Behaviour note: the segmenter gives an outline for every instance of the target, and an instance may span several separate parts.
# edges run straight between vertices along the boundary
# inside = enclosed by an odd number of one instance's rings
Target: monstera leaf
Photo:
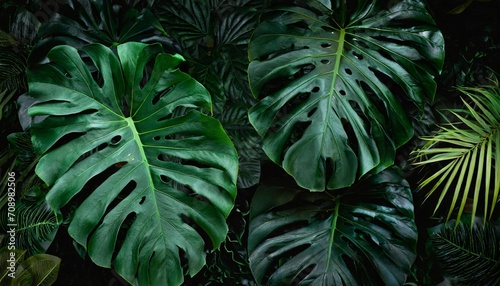
[[[128,42],[134,41],[146,43],[161,43],[164,48],[172,52],[176,51],[171,40],[167,36],[161,25],[151,11],[147,8],[139,10],[131,7],[122,1],[96,1],[68,0],[68,6],[63,9],[61,14],[57,13],[40,27],[38,34],[38,40],[31,55],[31,62],[42,60],[48,51],[55,46],[64,44],[79,48],[87,44],[94,43],[100,43],[109,47]]]
[[[265,187],[258,190],[252,202],[249,241],[250,265],[257,282],[262,285],[402,285],[415,258],[415,249],[417,237],[411,193],[407,183],[394,169],[388,169],[377,175],[372,175],[341,194],[335,195],[329,191],[321,192],[310,192],[302,190],[289,190],[273,187]]]
[[[238,159],[235,149],[218,121],[193,109],[211,110],[210,95],[201,85],[176,67],[184,60],[180,56],[161,53],[161,46],[131,42],[117,46],[117,57],[110,49],[99,44],[89,45],[78,51],[70,46],[57,46],[48,55],[50,63],[37,66],[29,71],[30,95],[40,101],[29,109],[30,116],[50,116],[43,121],[32,126],[32,140],[37,151],[43,154],[35,171],[51,188],[46,198],[52,208],[58,211],[77,195],[85,199],[76,211],[68,232],[75,240],[86,248],[91,259],[100,266],[113,268],[130,283],[136,282],[141,285],[180,285],[183,279],[182,261],[187,262],[186,271],[192,276],[201,269],[205,262],[205,248],[217,248],[224,239],[228,229],[224,221],[234,204]],[[92,74],[82,59],[83,55],[92,59],[98,72]],[[146,64],[152,60],[155,64],[150,78],[143,78]],[[184,113],[174,112],[179,108],[192,109]]]
[[[300,186],[315,191],[345,187],[351,185],[356,179],[371,171],[377,172],[393,164],[396,149],[412,137],[413,130],[403,107],[411,102],[422,108],[424,102],[433,98],[436,87],[433,77],[440,69],[443,63],[443,38],[421,1],[413,0],[391,1],[310,1],[300,7],[287,7],[274,10],[256,29],[249,44],[249,76],[252,93],[262,101],[252,107],[249,114],[251,123],[264,138],[264,150],[269,157],[292,175]]]

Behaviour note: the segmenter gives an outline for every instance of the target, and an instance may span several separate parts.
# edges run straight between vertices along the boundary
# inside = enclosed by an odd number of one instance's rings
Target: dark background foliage
[[[229,233],[219,250],[208,254],[206,267],[195,276],[185,278],[185,285],[255,285],[248,264],[247,244],[250,203],[258,185],[279,185],[292,188],[296,187],[294,180],[279,167],[266,159],[262,152],[260,138],[248,122],[247,111],[255,102],[248,87],[247,66],[247,44],[264,8],[271,3],[276,6],[281,1],[249,0],[205,0],[202,6],[198,0],[141,1],[122,0],[110,2],[121,9],[111,9],[118,24],[137,20],[125,12],[135,8],[144,26],[135,37],[126,38],[110,31],[110,26],[100,20],[99,10],[90,10],[97,24],[93,26],[81,20],[83,11],[73,8],[78,1],[50,0],[1,0],[0,5],[0,62],[8,64],[8,68],[0,67],[0,90],[13,95],[3,107],[0,125],[0,147],[9,146],[2,155],[11,161],[17,156],[20,163],[23,159],[16,150],[16,144],[7,140],[8,134],[25,131],[17,117],[27,86],[24,71],[30,63],[42,61],[49,48],[61,43],[82,45],[87,42],[101,42],[109,46],[130,40],[141,40],[145,42],[161,42],[166,51],[181,53],[187,60],[181,68],[207,87],[214,99],[214,116],[220,120],[240,153],[240,171],[243,175],[238,182],[239,189],[234,208],[228,219]],[[446,56],[443,71],[436,80],[438,87],[435,101],[426,107],[423,114],[412,116],[415,136],[397,151],[396,163],[404,172],[414,196],[415,218],[419,234],[416,260],[408,280],[419,285],[435,285],[443,281],[443,273],[433,252],[428,229],[444,222],[445,212],[433,214],[432,198],[424,203],[424,193],[416,191],[419,180],[437,171],[431,168],[421,172],[414,170],[409,160],[411,151],[423,144],[419,136],[431,134],[439,123],[443,123],[445,118],[438,110],[460,106],[460,94],[453,89],[457,86],[487,84],[497,81],[500,68],[500,1],[475,1],[458,14],[448,13],[465,1],[428,0],[428,9],[445,37]],[[114,270],[97,267],[73,242],[66,231],[67,225],[63,224],[46,252],[62,258],[59,277],[55,285],[128,285]],[[41,182],[33,182],[33,170],[27,169],[19,182],[23,197],[37,201],[47,191]],[[78,37],[57,23],[62,17],[67,17],[72,26],[78,26]],[[25,148],[21,148],[29,165],[38,159]],[[25,170],[26,165],[18,164],[12,168],[17,171]],[[5,173],[10,166],[3,163],[1,173]],[[69,214],[75,210],[70,207],[64,210]]]

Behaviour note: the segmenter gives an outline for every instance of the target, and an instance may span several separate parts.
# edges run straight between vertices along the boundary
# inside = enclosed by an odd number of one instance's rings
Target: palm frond
[[[8,33],[2,30],[0,30],[0,47],[9,47],[13,46],[17,44],[16,40]]]
[[[19,90],[26,90],[27,86],[25,70],[27,66],[27,53],[21,49],[15,50],[10,47],[0,47],[0,91],[10,91],[18,89]]]
[[[16,243],[18,248],[26,249],[30,255],[40,253],[44,253],[52,241],[59,226],[56,215],[46,202],[44,198],[36,202],[22,201],[18,203],[16,216],[17,220],[18,228],[16,233],[17,237]]]
[[[11,91],[13,92],[7,93],[7,90],[1,91],[0,89],[0,121],[3,117],[3,110],[6,105],[11,101],[16,92],[16,90]]]
[[[434,212],[438,210],[445,198],[451,197],[451,202],[448,211],[447,219],[449,219],[457,206],[457,222],[463,214],[468,199],[472,199],[472,217],[476,216],[480,206],[484,205],[484,211],[482,215],[485,220],[492,215],[499,198],[500,180],[500,123],[500,89],[497,85],[492,87],[466,88],[458,88],[466,97],[462,99],[465,108],[451,111],[458,121],[442,127],[435,135],[421,138],[427,143],[421,148],[413,152],[414,165],[423,166],[441,164],[442,169],[421,182],[419,187],[433,186],[427,193],[427,198],[436,193],[440,193]]]
[[[430,237],[436,259],[446,278],[455,285],[500,285],[500,252],[500,238],[495,232],[495,228],[493,224],[489,223],[485,225],[478,224],[471,226],[460,222],[456,228],[448,223],[439,227]]]
[[[17,168],[24,171],[23,175],[22,179],[32,170],[34,166],[30,166],[37,163],[39,158],[36,154],[31,140],[31,136],[29,132],[18,132],[7,135],[7,138],[12,149],[16,155],[16,160]]]

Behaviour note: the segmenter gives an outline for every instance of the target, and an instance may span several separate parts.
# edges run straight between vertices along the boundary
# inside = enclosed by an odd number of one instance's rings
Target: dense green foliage
[[[468,285],[476,284],[481,285],[498,285],[500,281],[498,274],[500,270],[500,234],[491,223],[484,225],[479,222],[474,222],[469,228],[468,223],[458,223],[457,227],[453,227],[453,224],[448,223],[437,227],[431,231],[431,238],[432,246],[435,250],[436,260],[444,273],[444,277],[453,284]]]
[[[386,170],[376,175],[370,176],[338,195],[328,191],[322,193],[262,186],[258,189],[252,201],[251,218],[249,229],[249,243],[250,263],[254,276],[259,283],[265,285],[294,285],[300,283],[311,285],[400,285],[404,283],[408,272],[415,258],[416,228],[413,218],[413,205],[408,185],[395,170]]]
[[[8,172],[15,172],[18,268],[21,279],[1,277],[3,285],[28,285],[46,277],[44,285],[364,285],[436,285],[444,280],[452,285],[471,282],[469,273],[478,272],[483,285],[494,285],[498,268],[498,248],[500,153],[498,73],[500,69],[500,1],[360,0],[356,1],[294,0],[147,0],[0,0],[0,142],[1,188],[6,189]],[[0,229],[6,230],[7,194],[1,193]]]

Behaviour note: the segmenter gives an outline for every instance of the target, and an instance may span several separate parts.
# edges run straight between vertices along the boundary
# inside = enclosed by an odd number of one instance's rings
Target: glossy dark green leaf
[[[205,248],[217,248],[224,239],[228,229],[225,220],[233,206],[236,193],[236,180],[238,169],[238,159],[235,149],[218,121],[196,110],[180,115],[175,110],[182,108],[211,110],[211,99],[206,89],[177,67],[183,60],[182,56],[162,53],[161,46],[138,43],[128,43],[117,46],[117,57],[110,49],[98,44],[86,46],[79,51],[68,46],[57,46],[49,54],[50,63],[34,67],[29,73],[30,95],[39,101],[28,110],[31,116],[50,115],[45,120],[32,126],[32,140],[36,151],[44,154],[37,166],[36,172],[51,188],[46,199],[57,212],[78,194],[85,199],[76,211],[69,227],[70,235],[87,249],[89,255],[96,264],[105,267],[112,267],[130,283],[135,282],[141,285],[181,285],[184,274],[195,275],[205,264]],[[92,74],[81,58],[85,53],[92,61],[99,72]],[[145,67],[150,60],[155,63],[148,81],[142,80]],[[187,262],[187,273],[183,273],[180,257]]]
[[[1,265],[0,272],[0,285],[11,285],[13,279],[12,278],[12,273],[10,277],[9,274],[13,272],[7,267],[10,267],[11,261],[7,261],[10,260],[16,261],[15,262],[16,267],[25,259],[26,251],[21,249],[9,247],[10,246],[6,246],[0,249],[0,267]],[[3,239],[9,239],[7,236]],[[11,257],[15,257],[12,260]]]
[[[249,76],[252,92],[260,101],[249,111],[250,121],[258,132],[264,137],[264,150],[269,157],[292,175],[300,186],[315,191],[341,188],[353,184],[356,179],[371,171],[377,172],[393,164],[396,149],[412,137],[413,131],[411,124],[405,113],[404,105],[413,103],[422,108],[424,102],[432,99],[436,88],[433,78],[439,71],[443,63],[444,47],[442,35],[426,10],[423,2],[416,0],[401,0],[390,5],[385,1],[357,1],[353,3],[342,1],[305,1],[305,5],[277,9],[272,11],[256,29],[249,44]]]
[[[61,262],[61,258],[52,255],[46,254],[38,254],[29,257],[21,263],[17,269],[16,278],[12,282],[12,286],[23,286],[27,285],[48,286],[53,285],[56,281],[59,274],[59,270]]]
[[[67,10],[63,14],[55,13],[52,18],[43,24],[40,28],[38,35],[38,40],[31,57],[34,62],[44,56],[54,46],[64,44],[79,48],[87,44],[95,43],[99,43],[109,47],[128,42],[134,41],[146,43],[160,43],[171,52],[176,51],[171,41],[165,34],[159,22],[150,10],[147,8],[140,10],[130,7],[124,4],[113,4],[112,1],[91,1],[69,0]]]
[[[255,195],[251,205],[248,249],[250,254],[250,263],[253,275],[260,285],[319,285],[323,286],[344,285],[403,285],[415,257],[417,234],[414,218],[412,198],[408,184],[396,170],[388,169],[377,175],[372,175],[339,194],[330,191],[320,192],[310,192],[306,190],[293,190],[276,187],[261,187]]]

